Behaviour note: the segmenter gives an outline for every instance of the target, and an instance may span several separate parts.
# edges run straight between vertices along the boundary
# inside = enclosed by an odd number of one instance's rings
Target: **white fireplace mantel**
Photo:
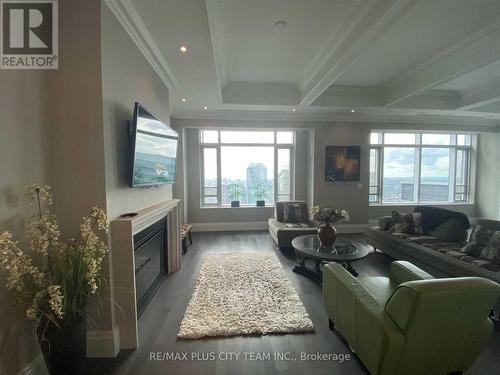
[[[167,218],[167,229],[168,237],[166,253],[167,259],[168,273],[178,271],[181,267],[182,252],[180,226],[180,200],[174,199],[136,212],[137,216],[121,217],[111,221],[110,226],[111,250],[111,259],[113,267],[113,282],[115,309],[115,315],[120,334],[120,349],[134,349],[138,347],[139,334],[137,320],[137,306],[135,278],[134,241],[133,236],[146,228],[162,219]]]

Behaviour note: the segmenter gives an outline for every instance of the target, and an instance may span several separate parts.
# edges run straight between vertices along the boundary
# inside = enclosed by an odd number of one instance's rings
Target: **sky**
[[[384,154],[384,177],[413,177],[414,171],[415,149],[411,148],[396,148],[386,147]],[[422,148],[422,167],[421,174],[423,178],[428,177],[449,177],[449,158],[450,150],[443,148]]]

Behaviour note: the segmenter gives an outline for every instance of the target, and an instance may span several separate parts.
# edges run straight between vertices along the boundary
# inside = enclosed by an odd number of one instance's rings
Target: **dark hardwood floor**
[[[340,336],[330,331],[328,327],[328,319],[322,304],[320,286],[305,277],[291,272],[295,262],[293,252],[276,250],[274,242],[266,231],[253,232],[235,232],[193,233],[193,243],[183,258],[182,270],[168,276],[139,320],[140,340],[139,348],[134,351],[122,351],[117,358],[89,360],[87,374],[182,374],[186,375],[205,374],[229,375],[236,374],[326,374],[347,375],[368,374],[360,361],[351,352]],[[187,340],[176,339],[177,333],[204,258],[208,253],[247,250],[272,250],[277,254],[306,308],[315,326],[315,332],[307,334],[292,334]],[[466,375],[479,375],[500,374],[500,327],[497,323],[489,345],[483,352],[472,368],[467,371]],[[391,258],[379,252],[373,252],[368,257],[353,264],[360,276],[387,275]],[[350,354],[351,359],[345,362],[301,360],[300,353],[317,353]],[[188,360],[151,360],[152,352],[180,354],[187,353]],[[270,353],[271,359],[257,360],[243,359],[244,353]],[[298,360],[273,360],[273,354],[289,352]],[[210,353],[227,353],[227,357],[215,360],[204,360]],[[361,246],[366,246],[362,235],[348,235],[351,240]],[[230,360],[230,353],[241,353],[239,360]]]

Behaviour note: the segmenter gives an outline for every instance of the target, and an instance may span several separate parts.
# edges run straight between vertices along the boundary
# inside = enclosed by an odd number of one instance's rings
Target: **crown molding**
[[[152,37],[137,10],[130,0],[105,0],[105,2],[112,12],[129,35],[133,41],[168,89],[173,89],[178,88],[179,84],[177,79],[161,53],[159,48]]]
[[[344,111],[340,112],[332,109],[321,112],[293,112],[282,110],[271,111],[271,110],[264,111],[230,109],[226,110],[198,111],[191,110],[175,111],[170,118],[177,119],[208,120],[253,121],[320,122],[376,123],[385,124],[399,124],[416,126],[421,125],[447,126],[451,128],[456,128],[457,126],[474,128],[478,131],[497,131],[500,126],[500,121],[496,120],[486,119],[482,117],[463,116],[453,115],[424,114],[420,111],[413,111],[414,115],[359,113],[354,114],[349,114]]]
[[[206,11],[208,24],[209,38],[210,42],[209,45],[211,53],[213,66],[215,72],[219,103],[223,103],[222,88],[226,86],[227,80],[225,70],[224,43],[224,39],[222,14],[218,0],[205,0]]]

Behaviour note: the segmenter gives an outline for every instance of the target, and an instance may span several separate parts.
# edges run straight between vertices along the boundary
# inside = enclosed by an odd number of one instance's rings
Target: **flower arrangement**
[[[26,227],[27,241],[25,246],[20,245],[13,237],[12,233],[6,231],[0,234],[0,269],[6,273],[7,287],[17,303],[24,309],[27,318],[35,322],[40,337],[51,324],[58,329],[74,325],[84,319],[89,320],[85,310],[89,298],[97,293],[103,281],[100,275],[102,264],[108,252],[107,246],[97,235],[96,231],[107,231],[108,225],[106,215],[100,208],[94,207],[88,217],[84,217],[77,237],[65,241],[61,240],[61,236],[55,215],[51,214],[47,208],[53,203],[49,186],[40,186],[35,184],[27,188],[26,194],[30,204],[36,206],[36,212],[28,219]]]
[[[344,209],[337,209],[328,207],[312,206],[309,211],[312,216],[314,220],[322,222],[329,224],[331,223],[344,222],[349,220],[349,212]]]

